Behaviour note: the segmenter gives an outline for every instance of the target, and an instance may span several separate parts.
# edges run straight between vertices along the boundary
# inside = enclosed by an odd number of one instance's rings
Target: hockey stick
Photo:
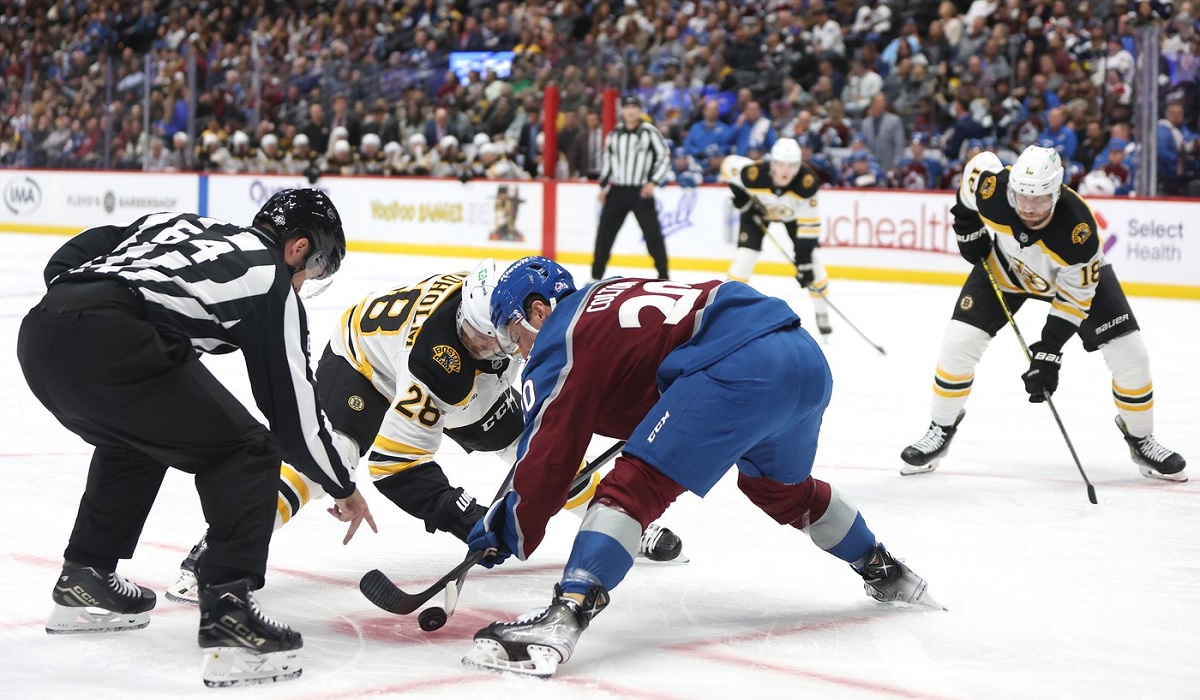
[[[1088,499],[1093,504],[1098,504],[1096,493],[1094,488],[1087,476],[1048,391],[1044,391],[1043,398],[1049,407],[1072,456],[1076,466],[1087,488]],[[985,271],[992,287],[1009,323],[1013,329],[1026,357],[1027,361],[1031,361],[1032,357],[1027,344],[1022,335],[1003,297],[1003,293],[987,260],[982,258],[980,262]]]
[[[374,569],[366,573],[360,581],[360,590],[367,599],[381,609],[397,615],[407,615],[414,612],[445,589],[451,582],[455,582],[456,588],[461,590],[461,578],[488,554],[488,550],[476,550],[468,553],[464,560],[428,588],[416,593],[407,593],[399,588],[380,570]],[[572,483],[572,489],[583,485],[598,470],[617,455],[624,446],[626,441],[622,440],[617,442],[578,472]],[[516,469],[510,471],[493,501],[494,502],[507,491]],[[445,621],[444,617],[436,626],[431,625],[430,629],[438,629]],[[448,602],[449,611],[442,610],[446,618],[454,606]]]
[[[886,350],[881,346],[872,341],[840,311],[834,303],[830,300],[825,292],[818,292],[819,295],[832,310],[852,329],[865,341],[881,354],[886,355]],[[763,229],[765,234],[779,250],[785,258],[789,257],[785,248],[770,231],[768,226],[763,221],[764,225]],[[803,289],[812,292],[812,289],[801,285]],[[799,279],[795,280],[799,283]]]

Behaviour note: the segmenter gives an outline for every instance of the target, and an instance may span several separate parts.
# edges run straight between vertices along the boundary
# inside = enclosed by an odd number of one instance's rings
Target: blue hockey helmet
[[[506,331],[510,323],[517,322],[536,332],[525,320],[525,303],[531,295],[543,296],[553,308],[557,301],[576,290],[573,278],[569,272],[555,261],[541,256],[528,256],[517,261],[508,267],[498,278],[491,299],[491,320],[503,344],[509,335]],[[511,353],[515,349],[506,345],[505,350]]]

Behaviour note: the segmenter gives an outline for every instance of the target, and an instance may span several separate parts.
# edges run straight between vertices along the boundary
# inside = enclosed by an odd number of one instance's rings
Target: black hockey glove
[[[957,219],[954,224],[956,239],[962,257],[972,265],[977,264],[990,253],[993,242],[991,235],[985,227],[978,227],[967,225],[960,226]]]
[[[1029,348],[1031,356],[1030,369],[1022,375],[1030,403],[1041,403],[1057,389],[1062,356],[1061,349],[1043,341],[1039,341],[1032,344]]]
[[[795,267],[797,268],[796,278],[800,285],[807,289],[811,287],[815,281],[815,277],[813,268],[813,264],[811,262],[807,263],[799,264]]]

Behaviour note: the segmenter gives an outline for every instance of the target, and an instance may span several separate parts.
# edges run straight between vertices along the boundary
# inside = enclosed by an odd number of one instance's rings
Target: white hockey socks
[[[992,337],[984,331],[954,319],[948,325],[943,341],[936,370],[931,409],[931,418],[934,423],[941,426],[953,425],[966,404],[973,382],[975,369]]]
[[[1112,376],[1112,389],[1115,406],[1130,435],[1140,437],[1151,436],[1154,427],[1153,410],[1153,389],[1148,354],[1139,330],[1113,339],[1100,348]]]

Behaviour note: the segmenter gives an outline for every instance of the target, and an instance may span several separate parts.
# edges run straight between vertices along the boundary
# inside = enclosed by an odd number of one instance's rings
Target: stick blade
[[[412,599],[402,591],[380,570],[375,569],[365,573],[360,582],[359,589],[367,599],[378,607],[390,613],[400,615],[411,614],[419,605],[411,607]]]
[[[1087,486],[1087,490],[1089,501],[1093,504],[1098,504],[1098,501],[1095,489],[1093,485],[1089,483]]]

